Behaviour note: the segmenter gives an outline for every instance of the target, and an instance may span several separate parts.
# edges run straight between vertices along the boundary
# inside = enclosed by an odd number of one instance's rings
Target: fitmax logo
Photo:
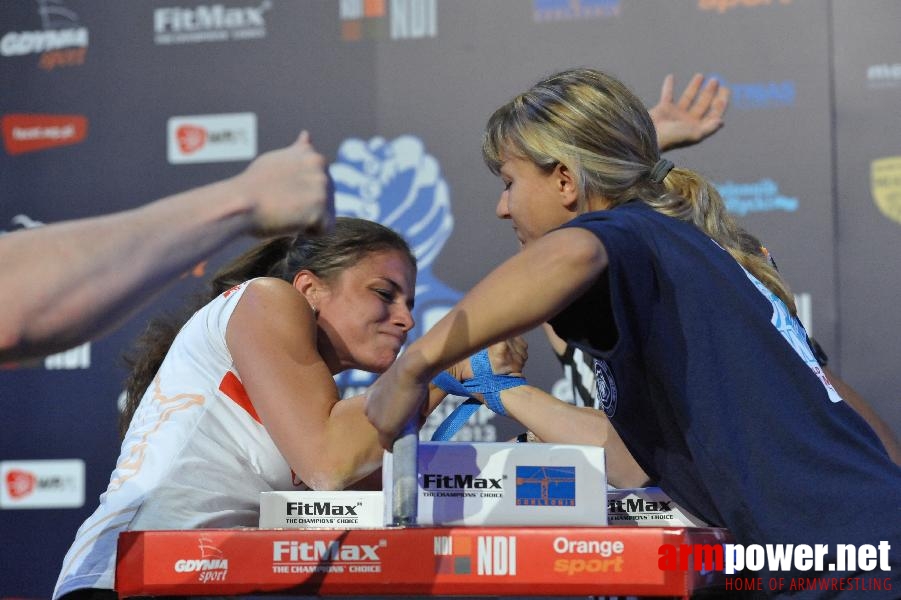
[[[639,499],[615,500],[608,501],[608,512],[619,513],[666,512],[672,512],[673,508],[671,505],[673,501],[645,501],[644,499],[638,498]]]
[[[194,7],[171,7],[159,8],[154,11],[154,23],[155,43],[159,45],[189,43],[255,39],[267,37],[265,15],[272,7],[271,0],[264,0],[258,6],[228,7],[221,4],[201,5]]]
[[[351,505],[333,504],[329,502],[315,502],[311,503],[291,502],[286,502],[287,515],[324,516],[358,516],[357,510],[361,504]]]
[[[450,475],[425,473],[423,476],[423,489],[502,489],[501,478],[485,478],[475,477],[469,474],[465,475],[460,474]]]
[[[380,545],[369,545],[343,544],[338,541],[315,540],[311,543],[294,541],[273,541],[273,560],[294,562],[303,561],[379,561],[378,550]]]

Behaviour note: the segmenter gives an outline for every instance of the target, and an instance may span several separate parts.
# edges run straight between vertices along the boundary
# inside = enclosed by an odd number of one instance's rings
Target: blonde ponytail
[[[784,302],[792,314],[797,314],[794,298],[787,284],[769,261],[761,244],[736,223],[734,219],[727,211],[722,198],[714,186],[696,172],[683,168],[674,168],[663,181],[665,193],[644,201],[655,210],[679,220],[693,223],[728,252],[743,267]]]

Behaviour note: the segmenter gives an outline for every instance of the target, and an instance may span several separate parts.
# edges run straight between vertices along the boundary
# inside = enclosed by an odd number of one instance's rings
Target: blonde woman
[[[482,346],[549,322],[558,336],[593,356],[599,397],[610,424],[644,472],[674,500],[709,523],[729,528],[740,544],[826,544],[821,570],[836,562],[837,544],[891,546],[892,570],[877,573],[901,586],[898,551],[901,545],[901,469],[893,463],[871,428],[835,391],[812,354],[785,283],[762,255],[742,250],[742,232],[726,212],[717,190],[699,174],[660,158],[653,121],[639,99],[618,80],[594,69],[573,69],[550,76],[498,109],[488,121],[482,150],[487,165],[504,183],[496,215],[509,220],[524,249],[481,281],[444,318],[414,344],[373,384],[365,408],[386,447],[422,405],[430,376]],[[515,416],[529,404],[529,388],[514,388],[500,395],[507,411]],[[862,489],[888,511],[884,519],[876,519],[859,508]],[[831,577],[854,575],[850,572],[825,571]]]

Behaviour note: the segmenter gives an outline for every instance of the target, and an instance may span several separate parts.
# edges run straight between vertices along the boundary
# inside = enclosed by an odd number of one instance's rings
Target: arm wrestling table
[[[730,540],[726,529],[679,527],[571,527],[549,526],[509,527],[417,527],[417,428],[410,426],[394,444],[393,492],[390,499],[392,527],[365,529],[226,529],[124,532],[119,536],[115,587],[121,599],[133,596],[192,596],[265,594],[335,596],[371,595],[376,596],[430,595],[435,596],[662,596],[688,598],[698,591],[720,588],[725,582],[722,571],[662,570],[659,565],[662,545],[717,546]]]
[[[173,531],[133,531],[120,534],[115,585],[120,597],[179,595],[187,596],[269,594],[336,596],[360,595],[511,596],[566,596],[591,595],[688,597],[701,590],[719,587],[724,581],[722,572],[664,571],[658,565],[661,544],[721,544],[728,541],[725,530],[712,528],[650,527],[393,527],[349,530],[229,529]]]

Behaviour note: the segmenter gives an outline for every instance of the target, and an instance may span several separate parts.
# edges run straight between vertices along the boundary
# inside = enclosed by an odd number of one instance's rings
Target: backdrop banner
[[[901,255],[901,35],[901,3],[894,0],[670,0],[664,3],[629,0],[148,0],[20,0],[0,3],[0,233],[141,206],[155,199],[237,173],[262,152],[289,144],[303,128],[330,162],[339,213],[377,220],[404,234],[419,260],[414,339],[438,320],[475,282],[518,249],[509,224],[493,215],[502,185],[482,163],[480,148],[483,125],[495,108],[548,73],[572,66],[598,67],[624,80],[650,107],[658,101],[662,79],[673,72],[678,95],[695,72],[717,77],[733,90],[725,128],[703,143],[666,154],[677,164],[698,170],[718,186],[731,212],[771,250],[797,297],[802,320],[830,357],[830,366],[864,395],[897,433],[901,428],[897,339],[901,333],[901,311],[892,309],[901,293],[897,256]],[[0,366],[0,403],[4,423],[0,443],[0,598],[48,598],[77,527],[94,510],[118,455],[117,421],[126,371],[121,357],[152,316],[180,307],[210,274],[252,242],[240,241],[193,268],[167,293],[110,335],[40,361]],[[541,332],[531,332],[529,381],[566,399],[561,369]],[[478,442],[506,440],[521,432],[513,422],[481,410],[455,439]],[[349,372],[337,377],[344,394],[358,393],[373,380],[368,373]],[[426,439],[458,400],[451,399],[432,416],[422,432]]]

